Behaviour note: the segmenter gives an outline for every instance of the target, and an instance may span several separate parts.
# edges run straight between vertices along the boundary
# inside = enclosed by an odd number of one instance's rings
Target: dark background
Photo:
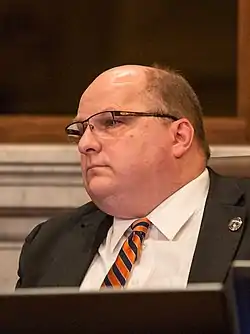
[[[39,114],[50,115],[75,115],[79,98],[82,92],[95,76],[107,68],[126,63],[136,63],[149,65],[155,62],[177,69],[189,80],[199,96],[204,110],[204,114],[210,116],[236,116],[236,70],[237,0],[210,0],[206,1],[196,0],[122,0],[118,1],[110,0],[52,1],[42,0],[0,0],[0,115],[26,114],[35,115]]]

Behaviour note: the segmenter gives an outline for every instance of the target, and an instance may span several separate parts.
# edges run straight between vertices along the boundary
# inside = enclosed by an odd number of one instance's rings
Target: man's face
[[[172,139],[169,129],[172,121],[151,117],[119,117],[119,122],[105,132],[99,131],[95,127],[91,130],[88,126],[79,143],[79,150],[81,154],[81,164],[84,183],[87,191],[92,199],[106,212],[114,205],[121,205],[130,199],[131,201],[146,200],[147,196],[155,196],[171,169],[171,151]],[[83,120],[99,112],[110,110],[142,112],[152,111],[153,107],[145,96],[145,77],[144,72],[128,68],[121,70],[115,70],[105,73],[96,79],[85,92],[80,101],[77,119]]]

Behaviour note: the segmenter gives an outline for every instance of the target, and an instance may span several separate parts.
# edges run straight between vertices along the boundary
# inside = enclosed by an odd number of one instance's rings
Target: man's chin
[[[114,188],[110,183],[104,182],[101,180],[91,180],[87,186],[86,184],[86,190],[91,199],[93,199],[93,201],[97,200],[98,202],[104,200],[108,197],[113,193],[114,193]]]

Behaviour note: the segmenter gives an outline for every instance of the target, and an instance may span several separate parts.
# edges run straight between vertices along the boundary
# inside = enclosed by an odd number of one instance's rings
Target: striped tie
[[[142,247],[143,242],[145,238],[149,227],[151,223],[147,218],[143,218],[137,220],[131,225],[132,231],[128,238],[125,241],[114,263],[105,278],[103,282],[101,287],[111,287],[120,288],[125,286],[128,280],[133,267],[136,262],[139,258],[141,253]]]

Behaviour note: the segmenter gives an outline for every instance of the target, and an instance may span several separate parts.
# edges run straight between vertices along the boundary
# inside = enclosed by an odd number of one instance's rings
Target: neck
[[[181,170],[177,173],[178,177],[167,180],[161,183],[160,187],[152,187],[144,190],[137,193],[124,194],[121,196],[116,195],[105,199],[105,203],[96,203],[99,208],[110,215],[123,219],[131,219],[145,217],[165,200],[184,186],[199,176],[204,170],[206,166],[202,165],[199,169],[197,167],[195,171],[189,171],[188,174],[186,169]],[[146,196],[142,197],[144,193]]]

